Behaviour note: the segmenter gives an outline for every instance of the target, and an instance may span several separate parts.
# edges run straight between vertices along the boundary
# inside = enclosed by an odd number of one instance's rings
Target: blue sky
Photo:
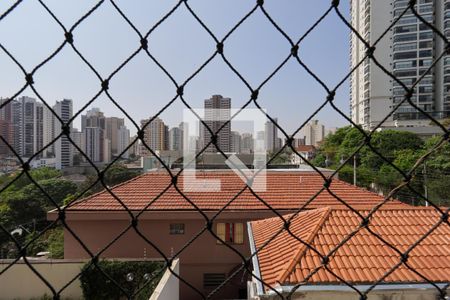
[[[214,53],[216,46],[214,41],[182,4],[179,9],[149,36],[149,50],[178,82],[183,82]],[[253,87],[257,87],[284,59],[290,52],[290,46],[286,39],[272,26],[259,9],[225,41],[224,54]],[[139,37],[121,17],[110,2],[106,1],[100,8],[74,30],[75,45],[99,72],[102,77],[106,77],[134,51],[139,47]],[[30,70],[55,50],[64,39],[63,31],[36,0],[26,0],[0,23],[0,43],[11,52],[26,69]],[[260,91],[259,102],[271,116],[278,118],[281,125],[291,131],[300,125],[325,99],[327,92],[292,58]],[[142,51],[110,81],[110,93],[135,121],[152,116],[176,95],[174,84]],[[98,92],[101,83],[70,47],[66,46],[58,55],[35,74],[35,88],[51,106],[57,100],[68,97],[74,101],[74,110],[78,110]],[[299,56],[321,79],[331,87],[338,83],[349,71],[349,31],[333,11],[300,45]],[[250,93],[248,89],[218,55],[207,67],[185,87],[185,98],[191,106],[202,108],[203,100],[216,93],[231,98],[233,107],[240,107],[249,99]],[[293,40],[297,40],[329,7],[331,1],[325,0],[280,1],[266,0],[264,6],[271,16]],[[189,0],[189,4],[219,40],[255,5],[255,1],[229,0]],[[145,32],[178,2],[176,1],[121,0],[116,2],[141,32]],[[77,19],[95,5],[96,1],[49,0],[44,1],[66,27],[70,28]],[[25,83],[21,70],[0,50],[0,97],[10,97]],[[171,126],[176,125],[182,120],[182,103],[178,100],[160,116]],[[328,106],[317,117],[328,127],[347,125],[346,121]],[[108,116],[125,117],[109,100],[106,96],[102,95],[90,107],[99,107]],[[347,81],[337,92],[335,104],[348,114],[349,109],[349,90]],[[341,1],[340,9],[347,17],[349,13],[348,1]],[[6,10],[14,1],[0,1],[0,13]],[[21,94],[34,97],[32,90],[28,89]],[[131,122],[126,122],[132,131]],[[74,125],[79,128],[78,119]]]

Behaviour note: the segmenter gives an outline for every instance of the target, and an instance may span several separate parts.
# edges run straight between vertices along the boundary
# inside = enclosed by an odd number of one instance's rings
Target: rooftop
[[[194,206],[182,196],[181,192],[201,210],[218,210],[226,206],[226,210],[268,210],[268,205],[277,210],[293,210],[298,209],[307,203],[324,185],[324,180],[317,173],[303,170],[267,170],[267,187],[265,192],[256,192],[257,196],[264,200],[267,205],[260,200],[247,188],[233,200],[232,200],[246,185],[232,170],[198,171],[196,176],[198,181],[214,179],[219,179],[221,184],[220,191],[211,191],[203,192],[194,190],[191,186],[184,188],[183,175],[178,178],[177,184],[178,190],[174,186],[169,175],[164,171],[155,171],[149,172],[112,188],[113,193],[131,210],[142,210],[149,204],[148,210],[195,210]],[[376,194],[334,178],[329,189],[352,207],[363,208],[371,208],[385,199]],[[104,210],[111,211],[124,209],[120,203],[107,191],[103,191],[71,204],[68,210]],[[310,209],[327,206],[334,207],[345,207],[330,192],[324,190],[304,208]],[[396,200],[389,200],[384,206],[405,205]]]
[[[272,287],[297,284],[305,281],[311,272],[318,268],[320,269],[307,280],[307,284],[343,284],[339,278],[353,284],[368,284],[376,282],[401,261],[400,254],[371,233],[370,230],[403,253],[417,241],[421,241],[409,254],[407,264],[421,275],[434,282],[450,282],[450,226],[445,223],[441,224],[424,239],[420,240],[441,218],[441,213],[432,208],[406,206],[401,208],[383,208],[374,213],[370,220],[369,229],[362,228],[329,257],[328,270],[322,266],[322,258],[318,253],[301,243],[298,239],[308,244],[322,255],[326,255],[360,226],[361,218],[349,209],[327,207],[301,212],[293,218],[289,227],[291,232],[297,239],[284,230],[258,252],[257,259],[262,279]],[[279,217],[250,222],[254,245],[258,249],[285,226]],[[384,279],[382,283],[423,283],[427,281],[403,264]],[[360,210],[361,215],[367,215],[368,210]],[[286,219],[293,215],[285,215]]]

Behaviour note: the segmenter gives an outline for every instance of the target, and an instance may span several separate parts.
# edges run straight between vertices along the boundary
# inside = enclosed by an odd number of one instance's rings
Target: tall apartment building
[[[176,151],[180,151],[182,150],[182,146],[183,132],[179,127],[174,127],[169,130],[169,150]]]
[[[4,105],[0,110],[0,136],[4,138],[12,147],[14,142],[13,119],[13,115],[12,102],[7,103],[8,99],[4,99],[0,98],[0,106]],[[12,153],[9,147],[0,139],[0,157],[10,156]]]
[[[130,142],[130,130],[125,126],[123,125],[118,128],[117,135],[117,144],[116,155],[120,154],[129,146]],[[129,149],[123,153],[121,157],[127,159],[129,158]],[[111,150],[114,154],[114,152],[112,149],[112,141],[111,144]]]
[[[220,95],[214,95],[209,99],[204,100],[204,121],[214,134],[223,126],[226,121],[230,120],[231,116],[231,98],[225,98]],[[219,132],[217,135],[218,136],[217,143],[218,147],[224,152],[231,152],[231,124],[227,123]],[[208,144],[211,140],[211,135],[207,128],[202,125],[200,127],[202,131],[203,145]],[[204,152],[216,152],[219,150],[211,143]]]
[[[94,162],[107,162],[108,156],[105,152],[105,148],[108,149],[105,145],[111,143],[106,138],[106,119],[103,113],[97,108],[92,108],[91,110],[87,111],[86,115],[81,115],[81,121],[82,131],[85,135],[85,152],[88,157]]]
[[[73,145],[69,140],[67,136],[63,135],[55,141],[54,145],[55,167],[58,169],[62,169],[73,165]],[[72,100],[68,99],[64,99],[61,101],[56,101],[56,104],[53,106],[53,110],[56,114],[61,120],[66,125],[73,115],[73,105]],[[62,125],[60,121],[54,117],[54,128],[53,132],[55,137],[61,133],[62,129]],[[69,124],[69,127],[72,128],[72,124]]]
[[[106,137],[111,143],[111,149],[112,155],[116,156],[121,153],[118,149],[118,144],[119,130],[121,126],[124,126],[124,120],[123,118],[113,117],[108,117],[105,119],[106,133]]]
[[[300,131],[300,138],[304,140],[304,144],[307,145],[313,145],[317,147],[322,140],[324,139],[325,135],[325,129],[324,125],[320,124],[318,120],[312,120],[304,126]]]
[[[169,134],[168,127],[161,119],[157,117],[150,122],[144,129],[144,140],[148,147],[149,147],[154,151],[161,151],[168,150],[169,146]],[[143,143],[141,146],[141,156],[145,156],[147,157],[152,155],[150,151],[146,148]],[[150,119],[141,120],[141,127],[147,124]]]
[[[22,96],[12,103],[12,116],[14,136],[14,149],[22,158],[29,158],[39,151],[43,149],[43,113],[44,109],[43,104],[30,97]],[[38,158],[42,156],[41,152],[40,154],[36,156]]]
[[[377,60],[405,84],[410,87],[419,77],[423,75],[437,57],[442,53],[445,46],[442,40],[427,26],[414,16],[409,9],[377,45],[374,54]],[[405,92],[401,85],[385,74],[371,61],[366,59],[363,63],[351,76],[351,116],[353,121],[366,129],[372,129],[402,100]],[[405,0],[351,0],[351,25],[372,45],[394,20],[400,16],[407,6],[409,1]],[[416,87],[412,100],[415,104],[438,119],[448,118],[450,114],[450,59],[448,55],[437,63]],[[450,37],[450,0],[435,1],[429,0],[417,0],[416,9],[422,17]],[[430,121],[408,104],[403,104],[395,112],[382,126],[389,127],[415,127],[428,126]],[[351,39],[351,68],[355,67],[363,58],[367,50],[365,46],[353,33]]]
[[[242,138],[239,132],[235,131],[232,131],[231,134],[231,152],[234,153],[241,153],[242,143]]]
[[[243,133],[241,137],[242,137],[241,142],[241,153],[245,154],[249,154],[254,152],[254,144],[253,135],[250,133]]]
[[[278,128],[274,125],[278,123],[278,119],[277,118],[273,118],[274,122],[270,121],[270,120],[265,123],[265,138],[264,138],[266,150],[268,152],[273,152],[279,149],[278,134]]]

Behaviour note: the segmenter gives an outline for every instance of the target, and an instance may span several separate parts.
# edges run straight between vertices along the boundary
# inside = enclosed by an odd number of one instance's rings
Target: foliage
[[[291,160],[292,149],[288,147],[285,147],[279,154],[278,151],[275,151],[269,155],[270,159],[273,159],[270,161],[270,165],[275,165],[290,164]]]
[[[116,282],[127,294],[126,295],[108,278],[103,275],[95,265],[86,264],[83,268],[80,278],[84,298],[93,300],[102,299],[121,299],[127,296],[133,296],[132,299],[148,299],[161,278],[163,272],[163,263],[151,261],[112,261],[102,260],[97,263],[101,270]],[[133,279],[130,281],[127,280],[127,274],[132,274]],[[134,296],[137,292],[138,294]]]
[[[50,252],[49,257],[55,259],[60,259],[64,258],[64,242],[63,229],[59,227],[58,228],[50,229],[37,238],[27,249],[27,254],[33,256],[40,252],[46,251]],[[38,234],[37,232],[33,232],[27,236],[26,242],[30,241],[35,238]]]
[[[375,151],[366,145],[361,148],[356,155],[356,163],[357,185],[386,195],[394,188],[400,185],[404,179],[403,175],[390,164],[392,164],[406,174],[415,166],[419,158],[437,145],[441,138],[437,137],[430,138],[424,141],[418,135],[409,132],[389,130],[384,130],[373,133],[370,143]],[[427,186],[429,199],[439,205],[450,205],[450,143],[446,142],[442,147],[427,158],[425,164],[418,165],[412,173],[413,178],[409,186],[423,195]],[[358,128],[348,126],[338,129],[335,133],[327,136],[319,149],[313,162],[317,166],[336,169],[364,143],[364,137]],[[403,187],[397,195],[398,198],[414,204],[424,203],[419,196],[407,187]],[[339,170],[339,176],[343,180],[353,184],[353,157]],[[424,176],[425,170],[428,175]]]
[[[139,175],[141,172],[134,170],[128,168],[124,165],[120,163],[115,163],[108,168],[105,173],[103,179],[104,183],[108,186],[111,187],[131,179]],[[89,175],[86,180],[82,185],[81,190],[83,191],[89,188],[89,191],[85,194],[91,194],[103,190],[103,185],[99,182],[95,183],[99,177],[95,174],[96,175]]]
[[[77,193],[77,186],[72,182],[61,178],[61,171],[45,167],[30,170],[30,174],[34,180],[36,180],[42,190],[23,175],[2,192],[0,199],[0,223],[10,232],[18,228],[22,228],[22,235],[15,236],[20,243],[24,243],[31,240],[50,223],[45,219],[47,211],[63,204],[63,200]],[[30,246],[28,255],[33,255],[41,251],[50,251],[59,257],[62,256],[62,231],[50,230],[34,241]],[[10,257],[18,254],[17,250],[12,241],[3,231],[0,231],[0,252]],[[49,199],[46,194],[54,200],[55,204]]]

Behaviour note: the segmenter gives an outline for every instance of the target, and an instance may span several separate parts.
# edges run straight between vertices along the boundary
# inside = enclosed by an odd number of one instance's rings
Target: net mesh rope
[[[450,43],[446,36],[420,15],[416,8],[416,1],[410,1],[400,14],[372,44],[365,40],[347,20],[340,8],[340,1],[334,0],[312,26],[299,39],[293,39],[280,27],[265,8],[263,0],[257,0],[252,8],[221,38],[217,37],[186,0],[179,1],[157,22],[146,33],[139,30],[114,0],[98,2],[71,26],[67,28],[42,0],[36,0],[61,29],[61,43],[47,58],[30,70],[26,70],[18,59],[0,42],[0,48],[23,73],[24,82],[21,88],[0,106],[0,110],[22,93],[25,89],[30,88],[43,104],[50,110],[61,125],[61,132],[42,149],[25,161],[3,135],[0,139],[7,146],[21,164],[21,170],[16,177],[0,190],[0,194],[21,177],[26,177],[42,192],[57,211],[58,217],[33,238],[25,243],[21,243],[0,222],[0,228],[16,246],[19,254],[9,265],[0,272],[0,277],[21,259],[42,281],[49,289],[54,299],[59,299],[62,292],[79,277],[80,273],[58,290],[32,265],[27,257],[27,248],[48,230],[61,224],[90,256],[89,264],[97,268],[105,278],[118,287],[127,298],[133,299],[145,286],[132,295],[99,267],[99,257],[128,231],[135,231],[146,243],[160,254],[164,261],[164,266],[149,280],[148,285],[167,269],[182,282],[195,291],[200,299],[207,299],[212,297],[243,271],[248,272],[253,278],[282,299],[290,299],[298,288],[306,284],[315,273],[324,268],[344,284],[359,294],[361,299],[366,299],[371,291],[400,266],[404,266],[435,288],[440,299],[445,299],[447,286],[443,287],[430,280],[408,264],[408,256],[416,246],[442,224],[450,226],[448,218],[449,210],[438,206],[415,189],[411,184],[414,172],[434,153],[450,141],[450,130],[412,101],[415,89],[419,83],[445,55],[450,54]],[[211,135],[211,139],[196,155],[196,159],[213,143],[223,157],[228,158],[218,145],[218,133],[244,109],[253,104],[271,121],[282,134],[286,142],[265,164],[269,165],[281,152],[288,148],[308,164],[323,180],[323,186],[291,216],[285,217],[255,192],[250,185],[243,183],[242,189],[210,218],[179,187],[178,180],[184,169],[171,169],[147,143],[144,137],[145,128],[177,100],[196,115]],[[71,205],[61,207],[30,174],[30,162],[64,135],[73,146],[95,170],[97,177],[96,181],[70,203],[75,202],[98,182],[123,208],[129,216],[129,225],[99,251],[93,253],[70,227],[66,220],[66,211]],[[224,245],[239,256],[242,262],[218,287],[208,294],[204,294],[187,280],[169,268],[180,254],[206,232],[221,240],[213,229],[214,220],[241,194],[247,190],[282,221],[285,225],[251,255],[241,253],[230,244],[222,240]],[[169,71],[152,55],[148,40],[154,31],[177,11],[185,8],[216,44],[216,49],[202,65],[183,81],[176,81]],[[334,100],[336,92],[359,67],[368,59],[404,89],[403,99],[395,105],[382,121],[369,132],[364,131],[336,106]],[[106,95],[112,105],[121,111],[137,130],[137,136],[120,155],[102,169],[98,168],[91,159],[71,138],[70,125],[84,110],[98,99],[100,95]],[[291,135],[265,112],[258,101],[260,91],[288,62],[294,60],[326,91],[327,96],[322,103]],[[443,42],[443,49],[438,49],[431,65],[410,87],[405,84],[377,60],[377,45],[407,12],[411,12]],[[304,63],[298,54],[301,43],[329,14],[335,14],[366,48],[365,56],[334,86],[329,86]],[[288,41],[290,48],[286,49],[286,58],[257,86],[252,86],[249,82],[227,58],[225,49],[229,37],[235,33],[246,20],[260,10],[274,28]],[[98,91],[66,124],[40,94],[34,84],[40,69],[57,56],[65,48],[70,48],[98,79]],[[331,175],[326,175],[298,152],[293,144],[295,135],[325,107],[329,106],[356,128],[364,136],[364,140],[356,149]],[[110,81],[142,51],[161,70],[173,84],[174,96],[151,118],[141,127],[114,98],[109,91]],[[103,77],[77,47],[76,42],[77,27],[108,2],[141,40],[134,50],[109,76]],[[248,89],[248,99],[238,111],[215,132],[197,115],[184,96],[184,90],[194,78],[214,59],[221,59],[226,65]],[[403,104],[408,104],[441,129],[440,139],[431,149],[417,160],[413,168],[405,172],[380,153],[371,143],[372,134]],[[388,193],[380,203],[372,208],[366,216],[362,214],[333,192],[330,186],[333,179],[347,162],[351,161],[365,146],[402,175],[404,181]],[[138,141],[156,158],[171,178],[171,183],[164,189],[139,212],[132,212],[104,181],[105,172],[127,151]],[[151,240],[147,238],[138,225],[142,214],[171,187],[175,188],[205,221],[203,229],[197,233],[179,250],[169,257]],[[370,218],[388,201],[396,196],[402,188],[407,188],[420,199],[425,200],[441,214],[441,219],[419,239],[410,245],[406,251],[401,251],[370,228]],[[286,295],[273,288],[252,272],[252,258],[284,231],[321,257],[323,261]],[[331,195],[360,218],[360,226],[349,234],[325,255],[290,231],[290,221],[325,191]],[[335,253],[363,228],[398,254],[398,262],[376,281],[363,291],[356,288],[352,283],[345,280],[329,268],[329,263]],[[0,15],[0,24],[19,7],[24,0],[19,0]]]

